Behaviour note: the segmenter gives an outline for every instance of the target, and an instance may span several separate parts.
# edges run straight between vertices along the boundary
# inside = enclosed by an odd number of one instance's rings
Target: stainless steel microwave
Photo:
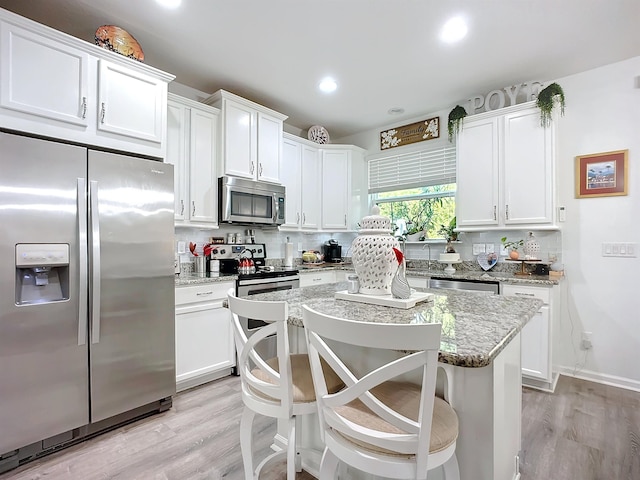
[[[219,222],[224,223],[253,224],[276,226],[283,224],[285,220],[285,186],[227,176],[219,177],[218,185],[219,207]]]

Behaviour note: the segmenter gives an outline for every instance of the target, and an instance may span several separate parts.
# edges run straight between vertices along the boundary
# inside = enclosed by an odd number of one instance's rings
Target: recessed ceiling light
[[[319,89],[322,91],[326,93],[330,93],[336,90],[337,88],[337,84],[335,80],[333,78],[327,77],[322,80],[319,85]]]
[[[441,40],[447,43],[451,43],[456,42],[460,40],[466,36],[468,30],[467,25],[465,21],[462,17],[454,17],[445,23],[444,27],[442,28],[440,36]]]
[[[404,113],[405,112],[404,108],[399,107],[389,108],[388,113],[390,115],[399,115]]]
[[[181,5],[182,0],[156,0],[158,4],[166,8],[172,9],[176,8]]]

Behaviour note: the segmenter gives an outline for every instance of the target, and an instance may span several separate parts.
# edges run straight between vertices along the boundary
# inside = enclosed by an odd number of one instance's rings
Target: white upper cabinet
[[[349,208],[351,177],[351,151],[348,149],[328,150],[323,148],[322,153],[322,228],[326,230],[347,230],[349,223]]]
[[[168,111],[167,154],[165,161],[174,165],[175,220],[177,224],[208,227],[217,226],[217,172],[216,165],[218,109],[171,94],[169,94]]]
[[[280,183],[280,162],[282,151],[283,122],[287,117],[279,113],[226,91],[220,90],[204,101],[207,105],[212,105],[221,109],[220,144],[220,168],[221,174],[274,183]]]
[[[84,128],[88,127],[89,72],[90,66],[89,57],[87,53],[62,43],[54,43],[47,38],[33,32],[2,21],[1,26],[0,78],[1,82],[0,97],[1,107],[34,116],[57,121]]]
[[[144,140],[160,144],[163,139],[163,133],[166,103],[167,92],[165,82],[130,68],[101,59],[99,63],[98,96],[98,130],[135,139]]]
[[[161,158],[165,155],[167,85],[174,77],[149,66],[11,13],[0,9],[0,127],[96,146]]]
[[[467,117],[457,140],[457,224],[459,229],[470,231],[491,228],[521,228],[555,229],[554,200],[554,134],[553,125],[546,128],[540,126],[539,110],[530,102],[499,110]]]
[[[320,226],[320,163],[319,148],[309,145],[306,141],[284,133],[282,160],[281,165],[281,180],[286,190],[285,222],[279,229],[284,230],[317,230]]]

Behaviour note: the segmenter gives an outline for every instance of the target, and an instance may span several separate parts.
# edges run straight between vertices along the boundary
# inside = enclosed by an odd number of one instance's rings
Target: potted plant
[[[519,254],[518,249],[519,247],[523,246],[524,241],[522,239],[515,241],[508,241],[506,237],[502,237],[501,242],[505,249],[510,249],[509,256],[511,259],[516,260],[519,258]]]
[[[442,224],[437,232],[443,236],[447,242],[445,250],[446,253],[455,253],[455,250],[451,242],[458,240],[458,232],[453,231],[457,225],[456,218],[454,215],[448,224]]]
[[[563,90],[561,86],[554,82],[549,85],[540,91],[537,97],[536,104],[541,113],[541,126],[547,127],[551,124],[553,108],[557,102],[560,106],[560,113],[563,117],[565,106],[565,98]]]
[[[458,134],[459,130],[461,132],[463,119],[467,116],[466,110],[461,105],[456,105],[449,114],[448,119],[448,138],[451,143],[454,136]]]
[[[425,239],[425,233],[426,225],[422,223],[415,223],[413,224],[409,224],[410,226],[408,229],[406,236],[407,241],[419,241]]]

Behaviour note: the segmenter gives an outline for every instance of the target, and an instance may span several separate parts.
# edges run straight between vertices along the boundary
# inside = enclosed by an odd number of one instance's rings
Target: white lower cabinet
[[[521,296],[540,299],[545,303],[536,314],[525,326],[522,331],[522,358],[521,362],[523,379],[523,384],[547,390],[553,390],[555,386],[555,380],[552,370],[552,353],[553,309],[555,289],[547,287],[537,287],[526,285],[502,285],[502,294],[508,296]]]
[[[192,286],[178,286],[175,293],[176,309],[175,315],[176,333],[176,390],[181,391],[229,375],[236,362],[235,349],[229,309],[222,307],[229,288],[235,288],[233,281]]]

